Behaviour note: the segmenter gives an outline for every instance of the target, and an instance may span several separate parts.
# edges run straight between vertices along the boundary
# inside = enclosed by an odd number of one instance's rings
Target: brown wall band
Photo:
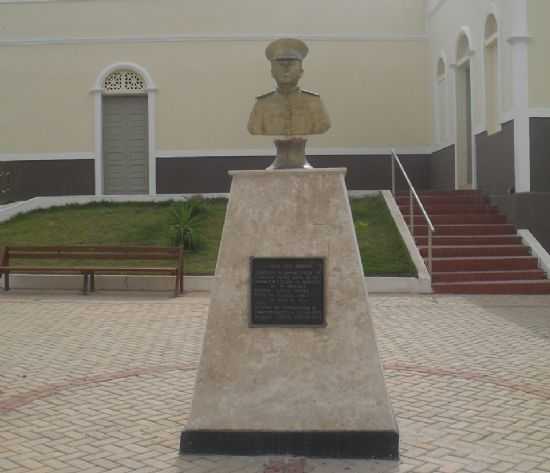
[[[433,153],[431,164],[431,187],[433,190],[444,191],[450,191],[455,189],[455,167],[454,163],[455,147],[456,146],[452,145]]]
[[[548,216],[550,213],[550,192],[532,192],[530,193],[522,193],[507,195],[494,195],[490,197],[491,202],[498,207],[518,229],[529,229],[545,249],[550,252],[550,220]]]
[[[530,136],[531,142],[530,146],[531,162],[531,192],[550,192],[550,118],[530,118]]]
[[[93,195],[95,186],[94,160],[79,159],[77,160],[52,160],[12,161],[0,163],[0,172],[9,173],[7,181],[8,190],[5,195],[7,201],[15,201],[24,200],[38,196],[85,195]]]
[[[514,122],[510,121],[502,125],[502,129],[499,132],[489,135],[485,132],[478,134],[475,139],[476,146],[478,189],[484,193],[490,195],[506,194],[512,192],[515,186],[515,170],[514,157],[515,153],[514,144]]]
[[[162,194],[181,193],[223,193],[229,191],[230,181],[228,170],[257,169],[264,169],[269,166],[273,157],[257,157],[161,158],[157,160],[157,171],[158,193]],[[391,189],[391,161],[389,156],[378,155],[376,156],[307,156],[310,163],[317,168],[325,168],[344,167],[348,169],[346,181],[349,190],[364,190]],[[428,155],[404,155],[400,157],[411,179],[418,190],[426,190],[430,188],[431,178],[430,162],[432,158]],[[398,175],[397,184],[399,190],[405,190],[405,183],[402,177]]]

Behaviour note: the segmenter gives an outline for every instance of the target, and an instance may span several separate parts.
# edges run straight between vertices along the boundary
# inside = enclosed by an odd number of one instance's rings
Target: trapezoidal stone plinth
[[[285,454],[316,457],[398,459],[399,434],[386,390],[369,311],[362,267],[344,180],[346,169],[288,170],[231,172],[233,180],[217,264],[202,355],[189,419],[181,436],[180,450],[184,453],[250,455]],[[324,323],[312,327],[256,326],[251,325],[251,258],[293,258],[322,260],[324,264]]]

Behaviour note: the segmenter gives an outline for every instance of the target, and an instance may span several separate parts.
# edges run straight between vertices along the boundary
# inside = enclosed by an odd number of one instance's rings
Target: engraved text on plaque
[[[324,258],[252,258],[251,263],[251,326],[325,326],[324,305]]]

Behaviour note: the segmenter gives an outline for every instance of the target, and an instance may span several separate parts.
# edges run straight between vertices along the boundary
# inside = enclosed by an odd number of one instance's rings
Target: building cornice
[[[169,43],[192,42],[267,42],[285,36],[297,37],[306,41],[347,42],[418,42],[428,41],[429,37],[425,34],[412,35],[384,34],[311,34],[306,35],[301,34],[277,33],[275,34],[183,34],[147,36],[148,35],[128,36],[67,37],[29,37],[7,38],[0,39],[0,46],[64,45],[77,44],[110,44]]]

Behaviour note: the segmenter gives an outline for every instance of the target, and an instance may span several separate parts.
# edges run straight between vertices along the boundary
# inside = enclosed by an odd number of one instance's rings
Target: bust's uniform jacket
[[[282,94],[276,90],[258,97],[249,119],[248,128],[249,132],[254,135],[279,135],[283,136],[321,134],[327,131],[330,127],[330,121],[318,94],[304,90],[298,88],[289,94]]]

